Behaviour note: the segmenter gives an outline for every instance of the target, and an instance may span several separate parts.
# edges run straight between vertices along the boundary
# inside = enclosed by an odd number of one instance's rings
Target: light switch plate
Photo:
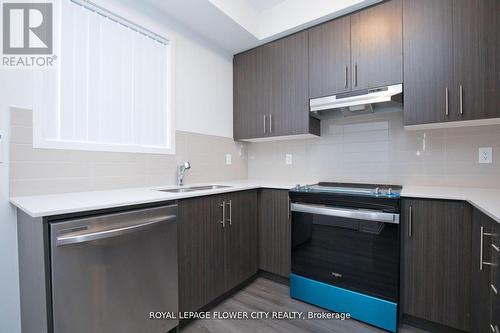
[[[226,165],[231,165],[232,163],[232,155],[230,154],[226,154]]]
[[[480,147],[479,150],[479,163],[482,164],[488,164],[492,163],[493,159],[493,151],[492,147]]]
[[[292,160],[292,154],[286,154],[285,158],[286,156],[285,161],[286,165],[292,165],[293,161]]]

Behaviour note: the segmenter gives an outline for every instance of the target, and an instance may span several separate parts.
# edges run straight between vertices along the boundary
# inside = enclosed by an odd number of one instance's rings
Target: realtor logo
[[[3,3],[3,54],[52,54],[53,50],[52,31],[53,26],[52,21],[52,3]]]
[[[28,3],[14,2],[4,2],[2,5],[3,32],[2,36],[3,44],[2,48],[3,52],[1,64],[3,68],[49,68],[53,66],[54,62],[57,58],[53,53],[53,2],[32,2]]]

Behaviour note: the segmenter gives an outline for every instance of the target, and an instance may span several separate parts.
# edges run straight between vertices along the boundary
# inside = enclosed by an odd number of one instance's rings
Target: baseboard
[[[284,277],[280,275],[275,274],[267,271],[261,270],[258,271],[258,276],[284,285],[290,286],[290,282],[289,278]]]

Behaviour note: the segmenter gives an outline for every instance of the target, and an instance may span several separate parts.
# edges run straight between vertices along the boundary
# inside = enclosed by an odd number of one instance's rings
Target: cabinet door
[[[490,333],[490,320],[491,312],[490,285],[491,267],[488,265],[482,265],[481,262],[491,262],[491,237],[482,235],[481,230],[485,233],[491,233],[492,223],[491,219],[479,211],[474,208],[472,218],[472,256],[471,295],[471,328],[472,332],[483,333]]]
[[[453,88],[458,90],[457,110],[453,110],[458,114],[458,119],[465,120],[500,117],[500,0],[454,0],[453,5],[454,22],[453,31],[454,58],[456,78],[456,84]],[[462,88],[462,96],[459,95]]]
[[[257,138],[265,136],[268,131],[264,116],[269,114],[271,90],[270,81],[270,59],[267,47],[260,47],[238,55],[234,56],[234,80],[233,85],[234,101],[233,122],[234,138],[237,140],[242,139]]]
[[[226,215],[228,222],[225,228],[225,291],[229,290],[256,274],[258,269],[258,238],[257,203],[257,191],[233,192],[226,197]]]
[[[309,133],[308,63],[308,36],[307,31],[303,31],[268,44],[264,47],[269,48],[271,60],[271,85],[272,89],[271,108],[269,114],[269,131],[268,136],[279,136]]]
[[[404,80],[404,125],[410,125],[439,122],[444,122],[452,119],[452,115],[457,115],[451,110],[456,110],[456,100],[457,96],[453,76],[453,47],[452,43],[453,37],[452,33],[453,23],[453,0],[403,0],[403,22]]]
[[[282,190],[262,189],[259,194],[259,269],[269,272],[288,278],[290,273],[291,263],[291,232],[289,216],[289,200],[288,191]]]
[[[469,308],[471,265],[471,231],[469,206],[463,202],[427,200],[404,200],[404,221],[402,231],[403,250],[402,261],[403,282],[402,289],[402,305],[403,313],[429,321],[466,331],[470,328]]]
[[[500,255],[499,251],[500,245],[500,224],[492,220],[492,230],[493,234],[492,243],[495,246],[492,246],[492,262],[494,265],[492,266],[491,283],[494,287],[492,289],[490,285],[490,292],[492,305],[491,314],[491,324],[496,331],[494,332],[499,333],[500,331],[500,265]]]
[[[350,55],[351,51],[351,17],[347,16],[320,25],[309,30],[309,94],[310,98],[316,98],[351,91],[350,71],[351,63]]]
[[[204,197],[183,200],[179,202],[178,210],[179,256],[179,311],[196,311],[213,300],[224,292],[224,231],[220,221],[222,217],[222,209],[220,205],[224,199],[221,195]]]
[[[351,16],[351,49],[353,76],[352,83],[352,91],[395,84],[403,83],[402,26],[402,0],[393,0],[359,11]]]

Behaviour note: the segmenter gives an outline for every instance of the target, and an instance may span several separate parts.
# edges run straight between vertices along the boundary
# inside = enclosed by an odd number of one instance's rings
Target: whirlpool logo
[[[2,67],[52,67],[56,57],[53,53],[53,6],[52,2],[35,3],[3,2],[2,7],[3,48]]]

